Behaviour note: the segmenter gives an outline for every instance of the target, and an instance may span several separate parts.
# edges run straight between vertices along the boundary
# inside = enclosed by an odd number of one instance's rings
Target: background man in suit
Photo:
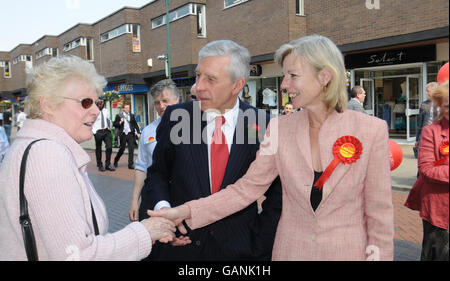
[[[97,100],[96,104],[100,111],[100,113],[97,118],[93,125],[92,130],[95,140],[96,150],[95,148],[97,166],[100,171],[110,170],[111,171],[115,171],[115,168],[111,166],[112,142],[112,138],[111,131],[112,124],[108,110],[104,108],[105,102],[102,100]],[[102,161],[102,142],[104,142],[106,150],[105,153],[105,166],[103,166]]]
[[[134,149],[136,138],[136,133],[138,138],[140,135],[140,130],[134,115],[130,111],[130,105],[125,103],[122,113],[116,115],[114,123],[114,126],[119,127],[120,144],[120,148],[114,160],[114,166],[116,167],[118,166],[118,162],[124,151],[127,144],[128,146],[128,169],[134,169]]]
[[[229,40],[209,42],[199,53],[199,61],[196,71],[195,101],[171,106],[166,109],[157,132],[157,143],[153,156],[153,163],[148,170],[147,177],[141,196],[140,219],[147,217],[146,210],[178,206],[190,200],[205,197],[233,183],[245,174],[259,149],[259,141],[255,133],[260,129],[256,124],[262,118],[264,126],[269,122],[269,116],[263,111],[258,113],[258,109],[239,101],[238,95],[246,83],[249,76],[250,55],[247,49]],[[193,242],[183,247],[159,244],[152,249],[151,259],[164,260],[270,260],[276,230],[281,211],[281,186],[278,177],[266,193],[260,215],[256,202],[232,216],[223,219],[209,226],[192,231],[188,228],[187,236]],[[180,143],[174,141],[176,129],[184,123],[189,125],[189,139]],[[248,113],[252,113],[258,120],[251,120]],[[172,118],[181,114],[183,118]]]
[[[348,109],[364,113],[366,113],[364,109],[363,105],[366,95],[366,93],[363,87],[359,86],[354,86],[351,91],[351,99],[348,103],[347,108]]]

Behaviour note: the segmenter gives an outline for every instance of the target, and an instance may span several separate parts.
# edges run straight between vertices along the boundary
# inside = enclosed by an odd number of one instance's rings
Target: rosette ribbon
[[[321,176],[314,185],[316,187],[320,190],[322,189],[324,184],[329,178],[337,166],[341,163],[346,164],[350,164],[356,162],[359,158],[362,152],[362,145],[360,141],[356,138],[352,136],[344,136],[335,141],[333,146],[333,150],[334,160],[330,163]]]
[[[439,160],[438,160],[434,162],[433,163],[434,166],[444,165],[449,155],[449,141],[447,140],[442,142],[440,148],[440,152],[444,157]]]

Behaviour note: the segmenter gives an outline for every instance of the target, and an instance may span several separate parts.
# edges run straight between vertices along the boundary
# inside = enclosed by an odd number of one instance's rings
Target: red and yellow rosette
[[[333,151],[334,159],[325,170],[322,175],[317,181],[314,186],[321,190],[326,181],[327,181],[333,172],[336,167],[341,163],[346,164],[350,164],[355,162],[359,159],[362,152],[362,145],[360,141],[356,138],[352,136],[344,136],[335,141],[333,147]]]
[[[447,140],[448,141],[443,141],[440,146],[440,154],[444,156],[444,157],[439,160],[438,160],[432,163],[436,166],[445,164],[446,161],[449,155],[449,141]]]

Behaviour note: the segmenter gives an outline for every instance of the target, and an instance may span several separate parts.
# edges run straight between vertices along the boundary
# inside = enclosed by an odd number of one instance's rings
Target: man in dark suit
[[[175,207],[188,201],[205,197],[235,182],[245,174],[254,159],[259,148],[259,137],[264,135],[264,129],[269,121],[269,116],[264,112],[239,101],[238,95],[246,83],[249,76],[250,55],[246,49],[232,41],[222,40],[208,43],[199,53],[199,63],[196,70],[196,78],[195,93],[198,100],[171,106],[167,108],[157,132],[157,143],[153,156],[153,164],[148,168],[147,176],[141,196],[140,219],[147,217],[146,210]],[[168,245],[156,243],[149,259],[161,260],[270,260],[276,230],[281,211],[281,185],[278,177],[266,193],[262,206],[262,212],[258,213],[257,201],[239,212],[206,227],[192,231],[186,226],[191,243],[182,247],[176,247],[172,245],[184,245],[186,240],[180,238]]]
[[[134,150],[136,138],[140,136],[140,130],[134,115],[130,111],[130,104],[125,104],[122,112],[116,115],[114,123],[114,127],[119,127],[120,148],[114,160],[114,166],[117,167],[121,156],[123,155],[126,145],[128,145],[128,169],[134,169]]]

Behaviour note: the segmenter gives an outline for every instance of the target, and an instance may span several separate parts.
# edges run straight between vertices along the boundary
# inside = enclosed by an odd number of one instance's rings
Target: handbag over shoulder
[[[34,233],[28,211],[28,204],[24,192],[24,188],[27,158],[30,150],[33,144],[37,142],[45,139],[39,139],[30,143],[25,150],[22,159],[20,169],[19,195],[20,207],[20,214],[19,221],[21,225],[25,249],[28,261],[38,261],[38,255],[36,246]],[[94,227],[95,235],[99,235],[99,232],[96,217],[93,209],[92,202],[91,203],[92,216]]]

